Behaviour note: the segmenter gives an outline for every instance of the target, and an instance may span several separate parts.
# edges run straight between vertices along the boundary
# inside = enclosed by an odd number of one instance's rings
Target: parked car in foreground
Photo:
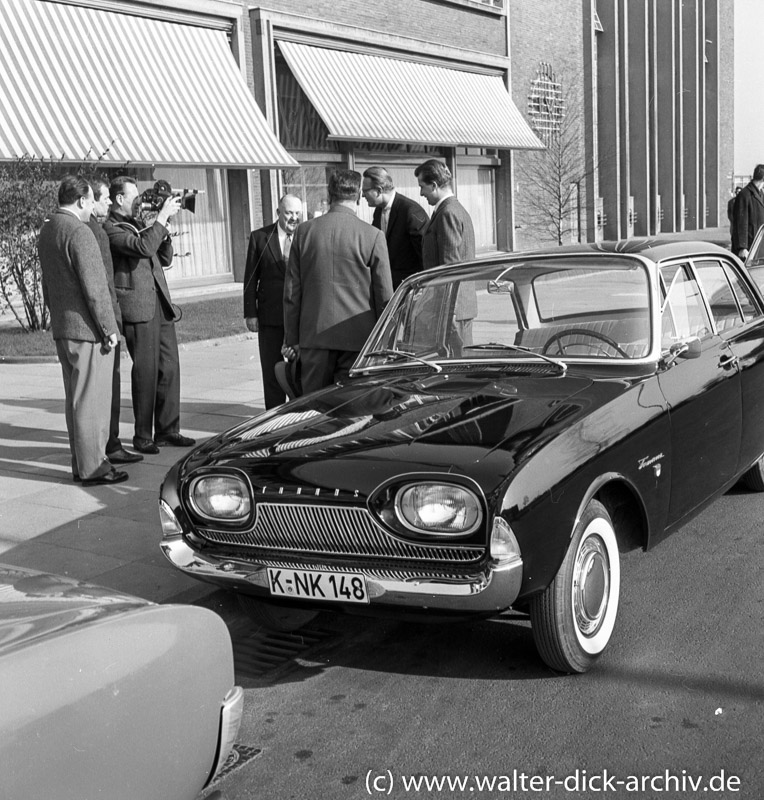
[[[234,684],[231,641],[225,623],[211,611],[193,606],[161,605],[61,577],[0,565],[0,797],[27,800],[194,800],[227,759],[238,730],[242,711],[242,689]]]
[[[634,240],[497,257],[430,270],[412,277],[400,286],[357,360],[347,381],[271,410],[202,444],[172,467],[161,489],[162,550],[183,572],[238,592],[244,608],[259,622],[272,626],[298,626],[320,609],[440,616],[491,616],[514,606],[529,611],[537,650],[548,665],[562,672],[585,672],[604,651],[613,634],[619,602],[621,550],[650,549],[742,477],[751,489],[764,490],[764,300],[740,263],[721,247],[699,243]]]

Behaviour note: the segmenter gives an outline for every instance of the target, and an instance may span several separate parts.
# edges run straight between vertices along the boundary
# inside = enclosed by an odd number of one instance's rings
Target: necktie
[[[291,245],[292,239],[291,235],[287,234],[284,244],[283,253],[283,257],[285,261],[289,261],[289,256]]]
[[[382,210],[381,217],[381,228],[382,232],[386,234],[387,230],[390,212],[389,205]]]

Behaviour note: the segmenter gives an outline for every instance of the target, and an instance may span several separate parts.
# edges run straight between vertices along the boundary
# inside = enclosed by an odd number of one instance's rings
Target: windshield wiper
[[[403,358],[420,363],[433,369],[440,374],[442,367],[436,363],[432,362],[408,352],[387,348],[385,349],[375,350],[364,354],[364,357],[388,357],[398,359]]]
[[[475,345],[464,345],[462,350],[505,350],[522,352],[543,360],[552,364],[559,368],[563,374],[567,371],[567,365],[564,361],[550,357],[544,354],[538,353],[529,348],[514,344],[498,343],[483,343]]]

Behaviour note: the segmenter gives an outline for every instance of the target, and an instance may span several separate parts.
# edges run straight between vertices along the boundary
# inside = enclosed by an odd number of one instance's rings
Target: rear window
[[[594,313],[601,315],[622,311],[648,308],[648,288],[646,272],[642,268],[624,269],[591,269],[581,268],[549,273],[536,277],[533,283],[536,302],[540,319],[545,322],[573,315]]]

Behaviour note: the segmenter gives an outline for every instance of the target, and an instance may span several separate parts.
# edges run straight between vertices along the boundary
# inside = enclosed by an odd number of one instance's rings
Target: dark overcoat
[[[285,344],[308,348],[351,351],[360,350],[392,294],[392,285],[387,247],[383,233],[357,218],[353,209],[341,204],[333,204],[327,213],[301,224],[294,235],[285,281],[284,296]]]
[[[391,207],[385,234],[390,262],[393,285],[394,289],[408,276],[422,270],[422,232],[429,218],[423,207],[414,200],[396,192]],[[382,207],[377,207],[374,211],[372,225],[381,230]]]

